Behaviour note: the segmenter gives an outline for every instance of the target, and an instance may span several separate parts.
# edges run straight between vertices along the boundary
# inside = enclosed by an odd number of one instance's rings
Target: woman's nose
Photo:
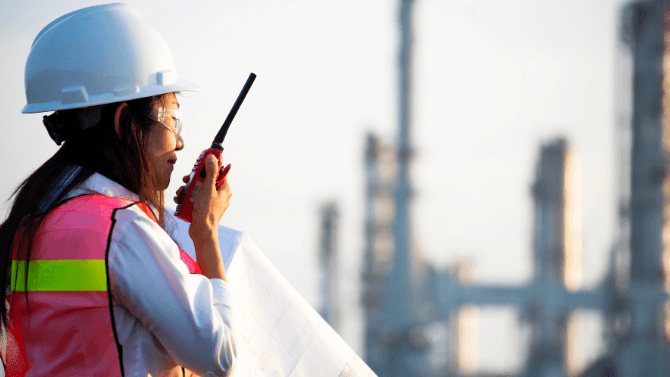
[[[176,146],[176,150],[179,151],[183,149],[184,147],[184,141],[181,135],[178,135],[176,140],[177,142]]]

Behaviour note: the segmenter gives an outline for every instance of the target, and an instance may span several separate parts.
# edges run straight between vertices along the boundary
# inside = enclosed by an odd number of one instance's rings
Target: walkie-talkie
[[[248,78],[242,90],[215,138],[210,148],[203,151],[198,158],[189,176],[189,183],[186,184],[186,193],[179,199],[179,203],[175,212],[175,216],[189,223],[192,221],[192,215],[193,205],[197,194],[204,182],[206,177],[205,161],[208,155],[213,154],[217,159],[219,172],[216,183],[217,190],[222,185],[229,170],[229,166],[222,170],[222,163],[220,158],[223,150],[222,144],[234,117],[239,109],[256,77],[255,73],[251,73]]]

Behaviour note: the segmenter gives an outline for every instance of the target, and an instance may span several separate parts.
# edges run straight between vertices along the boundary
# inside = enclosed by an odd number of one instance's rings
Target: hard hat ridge
[[[166,42],[158,32],[141,17],[134,8],[126,4],[116,3],[85,8],[64,15],[47,25],[35,38],[26,64],[25,81],[27,103],[22,112],[30,113],[80,108],[130,100],[179,91],[200,90],[199,86],[178,77],[172,56]]]

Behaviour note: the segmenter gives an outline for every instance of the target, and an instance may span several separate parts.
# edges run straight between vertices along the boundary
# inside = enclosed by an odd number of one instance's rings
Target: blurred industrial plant
[[[486,376],[478,366],[477,313],[483,307],[514,308],[530,331],[525,365],[517,375],[531,377],[595,376],[622,377],[657,377],[670,375],[670,236],[670,181],[666,156],[670,142],[670,7],[667,1],[657,0],[631,3],[623,8],[620,14],[616,125],[618,165],[619,228],[612,243],[608,273],[603,281],[590,291],[582,289],[582,238],[580,164],[567,139],[561,138],[546,141],[539,147],[534,182],[529,189],[534,204],[532,240],[533,273],[531,281],[523,286],[481,285],[473,281],[473,263],[463,261],[446,270],[439,270],[422,258],[413,237],[411,216],[412,186],[409,175],[413,153],[411,137],[412,0],[401,0],[399,23],[401,32],[398,129],[397,140],[392,143],[371,134],[367,136],[365,155],[365,244],[361,282],[361,303],[364,315],[364,358],[379,377]],[[334,274],[337,209],[333,203],[322,208],[321,243],[323,315],[329,321],[337,321]],[[602,338],[607,346],[597,360],[585,366],[578,334],[581,310],[599,313],[604,322]],[[434,336],[435,328],[445,328],[445,339]]]

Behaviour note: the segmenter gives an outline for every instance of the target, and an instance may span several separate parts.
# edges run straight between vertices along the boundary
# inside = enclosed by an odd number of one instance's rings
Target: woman
[[[0,325],[8,331],[7,351],[2,358],[8,375],[63,376],[85,375],[136,376],[229,375],[237,353],[232,330],[232,304],[218,245],[217,226],[232,196],[228,182],[215,189],[218,162],[213,157],[206,162],[207,180],[195,200],[189,235],[193,241],[199,266],[185,254],[164,230],[164,191],[168,186],[177,154],[184,146],[181,132],[181,114],[175,92],[200,89],[195,85],[177,77],[169,50],[160,35],[127,4],[111,4],[82,9],[59,18],[43,29],[34,41],[26,67],[26,94],[28,103],[22,112],[56,111],[43,119],[47,131],[61,149],[17,188],[10,214],[0,228],[0,298],[9,300],[9,309],[0,305]]]

